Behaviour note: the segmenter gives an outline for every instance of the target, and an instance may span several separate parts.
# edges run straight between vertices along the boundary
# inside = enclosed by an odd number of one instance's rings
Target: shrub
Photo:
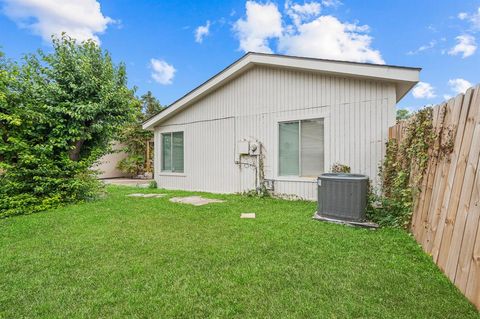
[[[53,38],[53,52],[48,54],[41,51],[36,54],[26,56],[22,65],[13,64],[3,59],[0,63],[0,172],[0,216],[3,217],[38,211],[66,203],[97,198],[101,187],[90,168],[100,157],[108,152],[110,142],[118,133],[121,127],[132,120],[135,110],[140,107],[132,90],[128,89],[125,68],[122,64],[114,65],[109,54],[92,41],[79,43],[63,34],[61,38]]]
[[[140,175],[143,171],[144,164],[146,159],[142,156],[136,155],[129,155],[129,156],[123,159],[117,164],[117,168],[131,177],[134,177]]]
[[[150,182],[148,186],[148,188],[152,189],[156,189],[158,188],[157,183],[155,180],[154,180],[150,181]]]
[[[350,173],[351,171],[351,170],[350,166],[343,164],[338,163],[334,163],[331,168],[331,172],[334,173]]]

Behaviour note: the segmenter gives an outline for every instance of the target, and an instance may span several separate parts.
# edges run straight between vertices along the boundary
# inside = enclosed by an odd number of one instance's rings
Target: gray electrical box
[[[366,218],[365,212],[366,210],[369,182],[368,176],[357,174],[335,173],[326,173],[318,177],[318,209],[317,214],[323,217],[331,218],[349,221],[364,221]]]

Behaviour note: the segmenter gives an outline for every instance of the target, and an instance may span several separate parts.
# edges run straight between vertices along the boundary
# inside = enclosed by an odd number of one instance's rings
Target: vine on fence
[[[419,193],[423,178],[426,172],[429,158],[432,154],[429,154],[429,148],[433,145],[440,134],[433,129],[433,110],[430,106],[417,112],[414,116],[407,120],[406,125],[405,137],[400,141],[396,139],[391,139],[387,142],[386,149],[386,155],[380,169],[381,191],[379,195],[372,191],[370,197],[368,211],[369,218],[377,222],[381,225],[399,227],[408,227],[414,207],[414,199]],[[445,118],[445,111],[442,111],[442,117]],[[440,154],[439,150],[435,156]]]

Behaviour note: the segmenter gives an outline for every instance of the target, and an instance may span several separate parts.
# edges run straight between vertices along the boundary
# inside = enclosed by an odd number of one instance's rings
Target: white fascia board
[[[300,58],[272,55],[263,55],[252,54],[252,63],[289,68],[300,69],[308,71],[316,71],[324,73],[376,79],[381,79],[395,81],[402,81],[413,82],[418,81],[419,69],[373,64],[360,63],[340,61]]]
[[[420,68],[411,68],[383,65],[317,59],[253,53],[248,53],[219,73],[172,104],[165,110],[143,123],[143,129],[151,129],[162,120],[164,120],[174,115],[184,107],[192,103],[210,92],[226,82],[234,78],[254,65],[262,65],[300,70],[311,72],[316,72],[341,76],[371,79],[394,83],[396,88],[396,97],[397,103],[419,80]]]

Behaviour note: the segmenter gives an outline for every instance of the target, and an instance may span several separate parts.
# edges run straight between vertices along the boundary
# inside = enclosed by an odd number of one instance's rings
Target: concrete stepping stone
[[[144,196],[142,197],[149,198],[153,198],[151,197],[155,198],[162,197],[165,195],[163,194],[144,194]]]
[[[204,198],[200,196],[190,196],[188,197],[174,197],[170,199],[171,202],[178,203],[188,204],[196,206],[200,206],[205,205],[211,203],[222,203],[225,201],[216,199]]]
[[[135,197],[150,198],[160,198],[166,196],[166,194],[149,194],[136,193],[132,194],[129,194],[125,196],[131,197]]]
[[[254,213],[241,213],[240,218],[243,219],[254,219],[256,218],[256,214]]]

